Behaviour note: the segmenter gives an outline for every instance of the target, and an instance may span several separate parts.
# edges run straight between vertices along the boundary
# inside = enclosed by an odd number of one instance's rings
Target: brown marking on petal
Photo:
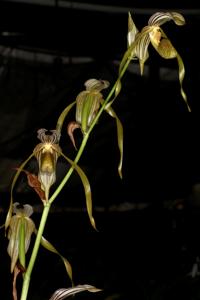
[[[75,145],[75,140],[73,135],[73,131],[78,128],[80,128],[80,126],[77,122],[73,121],[69,123],[67,127],[67,132],[70,138],[75,149],[77,150],[76,143]]]
[[[41,187],[41,184],[36,175],[25,170],[22,170],[27,176],[28,183],[30,187],[32,187],[39,196],[42,201],[46,200],[45,199],[45,194]]]

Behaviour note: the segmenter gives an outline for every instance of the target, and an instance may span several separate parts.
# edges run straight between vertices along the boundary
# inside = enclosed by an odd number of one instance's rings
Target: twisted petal
[[[118,172],[121,179],[122,177],[122,172],[123,154],[123,126],[120,120],[115,112],[110,105],[106,105],[105,108],[105,109],[108,113],[108,114],[114,118],[115,118],[117,127],[117,134],[118,146],[120,153],[120,158],[118,166]],[[110,104],[109,102],[108,104]]]
[[[183,16],[179,13],[175,12],[157,12],[151,16],[148,22],[148,25],[155,25],[160,26],[168,21],[172,20],[176,23],[175,24],[180,26],[185,24],[185,20]]]
[[[76,294],[80,292],[86,291],[91,292],[98,292],[102,290],[93,286],[85,284],[86,285],[78,285],[74,287],[65,289],[66,288],[63,288],[56,290],[52,296],[51,296],[50,300],[62,300],[66,299],[66,298]]]
[[[84,188],[86,199],[86,204],[87,210],[91,225],[92,225],[95,230],[97,230],[96,227],[95,221],[92,212],[92,197],[90,184],[88,179],[86,175],[81,168],[70,159],[62,153],[61,154],[71,165],[76,171],[80,177],[81,180]]]
[[[55,247],[47,240],[42,236],[41,241],[41,245],[49,251],[50,251],[58,255],[59,255],[63,262],[66,269],[68,275],[73,285],[72,270],[72,269],[71,265],[67,259],[59,253]],[[36,235],[37,234],[37,230],[35,230]]]

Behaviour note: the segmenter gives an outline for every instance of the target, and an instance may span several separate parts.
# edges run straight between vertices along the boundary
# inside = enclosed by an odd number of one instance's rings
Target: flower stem
[[[32,272],[38,252],[40,245],[41,240],[47,220],[51,205],[53,201],[54,201],[61,191],[70,177],[74,169],[75,168],[71,167],[57,188],[49,199],[49,202],[45,203],[40,223],[32,253],[28,266],[23,279],[23,284],[22,289],[21,296],[20,300],[25,300],[27,299],[31,276]],[[122,69],[116,81],[111,90],[93,121],[88,131],[84,136],[81,145],[75,158],[73,163],[77,164],[85,148],[90,133],[97,122],[106,105],[115,92],[114,100],[119,93],[120,89],[116,91],[121,79],[129,65],[130,61],[128,58]],[[57,127],[60,131],[67,111],[65,111],[59,119],[59,123]]]

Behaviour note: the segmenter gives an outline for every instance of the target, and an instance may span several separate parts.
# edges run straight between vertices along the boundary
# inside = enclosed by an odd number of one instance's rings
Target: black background
[[[95,232],[90,226],[85,207],[84,193],[78,176],[74,173],[69,182],[53,205],[45,231],[45,235],[69,260],[72,264],[76,284],[87,283],[103,288],[103,292],[95,295],[97,299],[193,299],[200,299],[199,276],[191,277],[191,270],[199,254],[199,183],[200,179],[199,146],[199,47],[198,43],[200,15],[198,3],[158,3],[122,1],[88,1],[92,6],[85,6],[85,2],[54,1],[53,6],[45,4],[32,4],[27,1],[0,1],[0,44],[1,48],[0,61],[1,74],[0,81],[0,172],[1,176],[0,191],[1,224],[3,223],[9,203],[9,191],[14,169],[31,153],[38,142],[37,133],[38,128],[53,129],[61,112],[84,88],[84,82],[90,78],[109,80],[112,86],[117,78],[118,66],[116,61],[120,61],[126,48],[127,14],[129,7],[133,15],[136,24],[140,30],[147,22],[151,14],[163,9],[182,12],[186,20],[186,25],[179,27],[170,22],[162,26],[183,59],[186,71],[183,86],[193,113],[188,113],[180,94],[180,90],[176,60],[163,60],[151,49],[146,66],[150,72],[141,77],[138,72],[137,61],[132,64],[136,71],[127,71],[122,81],[122,90],[113,106],[124,127],[124,146],[123,179],[118,178],[117,169],[119,157],[115,122],[105,112],[101,117],[92,134],[80,162],[81,166],[90,180],[93,196],[94,215],[99,232]],[[33,274],[33,282],[31,286],[30,299],[47,299],[56,288],[70,286],[69,281],[59,258],[41,249]],[[0,287],[0,299],[10,299],[12,281],[9,271],[9,258],[6,253],[7,242],[2,231],[1,236],[0,265],[3,282]],[[33,218],[38,226],[41,209],[40,199],[27,185],[25,177],[21,176],[15,192],[15,201],[33,204],[35,212]],[[61,146],[64,152],[73,159],[75,152],[66,133],[67,122],[73,120],[74,115],[70,114],[62,133]],[[57,176],[59,182],[68,167],[64,160],[58,159]],[[29,167],[32,172],[37,172],[36,162],[32,161]],[[86,63],[77,61],[77,57],[90,58]],[[79,298],[91,298],[95,296],[85,293]],[[161,77],[158,73],[163,70],[167,70],[167,75]],[[77,143],[81,141],[81,135],[76,133]],[[105,90],[102,94],[107,95],[109,91]],[[52,187],[52,191],[56,188],[57,183]]]

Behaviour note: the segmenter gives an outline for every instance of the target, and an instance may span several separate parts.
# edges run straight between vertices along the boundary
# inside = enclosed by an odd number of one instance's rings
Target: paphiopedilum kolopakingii
[[[157,12],[151,16],[148,22],[148,25],[146,26],[139,32],[135,25],[133,21],[130,12],[128,18],[128,33],[127,37],[128,43],[128,49],[125,54],[120,65],[119,71],[121,71],[127,60],[128,59],[139,59],[141,74],[143,74],[144,69],[144,65],[149,56],[148,48],[150,44],[152,45],[159,54],[159,55],[165,59],[171,59],[176,58],[178,62],[179,70],[179,79],[181,87],[181,94],[186,104],[189,112],[191,109],[187,101],[187,97],[182,87],[182,83],[185,75],[185,69],[183,61],[181,57],[167,36],[162,29],[161,26],[168,21],[173,20],[176,25],[180,26],[185,24],[185,20],[183,16],[179,13],[175,12]]]
[[[18,202],[17,202],[13,204],[13,215],[10,220],[10,222],[8,226],[8,232],[7,236],[9,240],[8,248],[7,249],[8,253],[11,258],[11,271],[12,273],[14,269],[19,258],[19,262],[21,266],[25,269],[25,255],[28,249],[30,244],[31,236],[35,229],[35,225],[33,221],[31,220],[30,216],[32,215],[33,211],[32,206],[28,205],[29,204],[22,205],[20,206]]]
[[[41,183],[41,186],[45,193],[45,201],[48,201],[50,187],[55,183],[56,179],[56,166],[58,157],[61,153],[61,149],[58,143],[59,143],[60,135],[56,130],[52,130],[51,129],[50,134],[46,134],[47,130],[45,129],[39,129],[38,132],[38,137],[41,141],[34,149],[34,153],[39,165],[38,179]]]
[[[75,141],[73,135],[73,131],[77,128],[81,128],[82,134],[86,134],[99,109],[100,107],[101,101],[103,98],[103,94],[102,96],[101,90],[105,89],[109,86],[109,82],[105,80],[89,79],[84,83],[86,90],[80,92],[76,98],[76,112],[75,117],[76,121],[70,122],[68,126],[68,133],[73,144],[76,149],[76,146]]]
[[[122,176],[122,171],[123,149],[123,127],[117,115],[113,109],[111,105],[115,98],[109,102],[105,102],[101,91],[109,87],[109,82],[106,80],[89,79],[84,84],[86,89],[78,94],[76,98],[76,112],[75,117],[76,121],[70,122],[68,126],[68,133],[73,144],[76,149],[75,139],[74,141],[73,131],[77,128],[81,128],[83,135],[87,134],[89,129],[98,113],[101,105],[105,111],[116,120],[117,128],[118,145],[120,152],[120,161],[118,167],[118,171],[121,178]],[[119,92],[119,89],[115,96],[116,97]],[[119,84],[120,87],[120,81]]]

